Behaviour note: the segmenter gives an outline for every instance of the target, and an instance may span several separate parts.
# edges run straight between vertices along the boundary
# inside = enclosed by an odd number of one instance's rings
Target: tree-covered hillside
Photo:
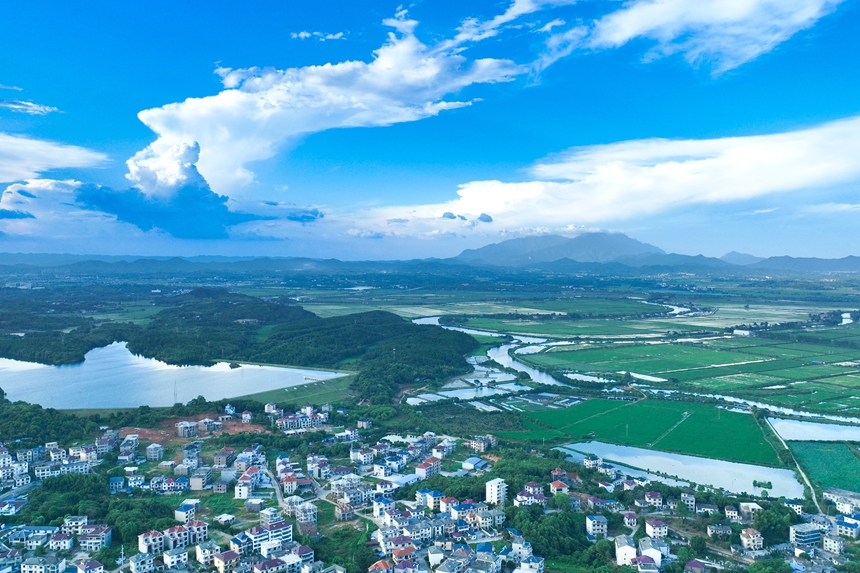
[[[163,308],[144,323],[82,321],[70,330],[44,330],[28,332],[23,336],[0,336],[0,356],[49,364],[79,363],[90,349],[125,340],[131,352],[173,364],[195,364],[208,365],[220,360],[355,370],[359,372],[352,385],[357,396],[379,403],[389,402],[403,385],[432,383],[470,370],[463,356],[477,346],[475,339],[463,333],[448,331],[436,326],[417,325],[389,312],[374,311],[323,319],[297,305],[213,289],[197,289],[184,294],[165,298],[159,303]]]

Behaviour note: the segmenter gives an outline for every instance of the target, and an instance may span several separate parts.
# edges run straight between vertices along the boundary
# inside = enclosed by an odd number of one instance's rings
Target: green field
[[[822,488],[835,487],[855,491],[860,491],[860,459],[858,459],[856,449],[852,450],[853,446],[837,442],[789,442],[789,446],[799,462],[814,484]]]
[[[543,369],[565,372],[571,371],[598,375],[625,372],[657,378],[644,383],[655,385],[665,384],[677,389],[720,393],[818,412],[840,412],[853,415],[860,404],[855,399],[860,393],[860,349],[746,337],[724,337],[701,340],[697,342],[674,342],[671,338],[649,341],[617,338],[548,348],[539,353],[519,356],[521,360]],[[841,331],[846,327],[833,327]]]
[[[313,382],[297,386],[263,392],[249,395],[244,397],[262,402],[289,403],[300,405],[307,404],[321,404],[338,402],[348,397],[348,389],[353,376],[339,378],[318,382]]]
[[[624,401],[592,399],[566,409],[527,413],[528,418],[553,429],[536,428],[532,431],[504,434],[508,437],[557,438],[559,433],[573,440],[592,439],[626,445],[760,465],[780,465],[776,452],[766,439],[752,415],[723,410],[708,404],[652,400]]]

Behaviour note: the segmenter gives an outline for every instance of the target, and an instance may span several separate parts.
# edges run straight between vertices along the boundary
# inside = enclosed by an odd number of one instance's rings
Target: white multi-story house
[[[751,528],[745,528],[740,535],[742,547],[747,550],[759,550],[763,549],[763,543],[764,543],[762,534],[758,530]]]
[[[500,478],[495,478],[495,479],[488,481],[485,486],[485,502],[488,504],[498,505],[503,506],[507,497],[507,485],[504,479]]]
[[[637,556],[637,548],[633,538],[627,535],[617,535],[615,539],[616,561],[618,566],[630,566],[632,562]]]

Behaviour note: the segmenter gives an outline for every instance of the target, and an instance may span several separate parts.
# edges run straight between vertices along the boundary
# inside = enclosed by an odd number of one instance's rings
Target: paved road
[[[281,508],[286,508],[286,505],[283,496],[279,481],[275,477],[268,468],[264,468],[265,473],[274,486],[275,493],[278,503]]]

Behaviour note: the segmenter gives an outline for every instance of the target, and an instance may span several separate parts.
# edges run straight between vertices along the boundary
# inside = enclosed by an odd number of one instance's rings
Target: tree
[[[554,497],[550,499],[548,503],[550,507],[556,509],[564,511],[569,509],[570,505],[570,499],[566,494],[562,493],[557,493]]]
[[[707,541],[705,537],[697,535],[695,535],[690,538],[689,545],[691,549],[695,552],[697,556],[701,557],[706,553],[707,547]]]
[[[792,573],[792,568],[781,558],[769,558],[755,562],[748,567],[748,573]]]

